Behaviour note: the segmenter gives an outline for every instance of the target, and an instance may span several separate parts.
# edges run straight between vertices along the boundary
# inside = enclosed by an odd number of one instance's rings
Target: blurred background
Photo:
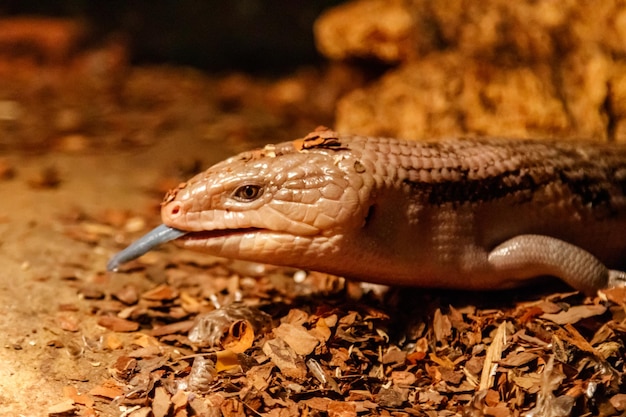
[[[24,16],[42,16],[70,18],[82,23],[88,32],[81,42],[97,45],[106,42],[112,38],[123,39],[129,46],[132,63],[166,63],[193,66],[211,71],[236,69],[248,71],[275,74],[291,70],[301,65],[320,63],[321,57],[315,48],[312,27],[314,21],[324,9],[342,2],[338,0],[307,1],[303,0],[238,0],[228,1],[202,0],[126,1],[118,0],[108,1],[70,0],[53,2],[32,0],[8,0],[0,3],[0,16],[5,18]]]
[[[272,273],[244,281],[236,265],[221,259],[217,276],[205,274],[206,257],[167,246],[138,260],[127,274],[105,273],[106,259],[160,222],[159,204],[166,192],[217,161],[252,147],[302,137],[321,124],[341,132],[418,139],[476,135],[536,138],[572,138],[626,143],[626,4],[620,0],[596,2],[539,0],[354,0],[350,1],[260,0],[59,0],[2,0],[0,8],[0,314],[0,415],[48,415],[119,416],[119,396],[134,385],[111,383],[111,374],[133,376],[119,359],[138,348],[137,330],[158,329],[161,324],[194,319],[195,311],[181,312],[180,303],[211,304],[206,294],[218,294],[223,305],[243,287],[257,304],[257,282],[270,298],[279,293],[306,302],[309,293],[294,291],[289,273],[280,280]],[[185,301],[164,299],[173,309],[145,307],[144,294],[165,283],[173,294],[186,294]],[[532,408],[535,396],[524,396],[525,388],[514,387],[513,404],[499,408],[503,416]],[[458,413],[460,403],[447,393],[433,404],[429,395],[422,398],[427,409]],[[623,364],[623,332],[614,332],[610,348],[595,347]],[[336,281],[312,274],[313,291],[326,291]],[[450,346],[458,342],[440,340],[430,324],[419,325],[424,333],[438,337],[426,344]],[[605,329],[620,329],[624,308],[614,308],[614,323],[598,321]],[[164,334],[155,349],[174,343],[181,334]],[[510,315],[485,313],[494,319],[515,323],[518,310]],[[124,317],[131,331],[112,326],[110,319]],[[430,361],[422,376],[434,375],[441,362]],[[415,306],[435,306],[426,291]],[[549,332],[534,334],[546,340],[537,350],[552,346]],[[608,397],[594,395],[593,402],[608,407]],[[567,385],[580,388],[582,384],[573,373]],[[598,385],[611,382],[594,369]],[[421,387],[439,387],[439,378],[434,378]],[[480,303],[472,294],[461,305]],[[130,416],[153,415],[145,408]],[[579,414],[599,414],[582,407]],[[88,395],[78,400],[76,389]],[[153,399],[144,398],[147,408]]]

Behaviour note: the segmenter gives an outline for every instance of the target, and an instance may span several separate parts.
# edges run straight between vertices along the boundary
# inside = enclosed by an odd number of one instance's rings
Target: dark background
[[[241,70],[258,73],[281,74],[299,66],[321,62],[322,58],[315,50],[312,28],[314,21],[321,12],[331,6],[343,2],[338,0],[319,0],[315,1],[295,0],[140,0],[136,1],[116,0],[68,0],[62,1],[30,0],[6,0],[0,3],[0,17],[30,15],[78,18],[86,22],[90,32],[88,42],[96,44],[112,36],[123,36],[130,44],[133,63],[171,63],[194,66],[206,70],[216,71]]]

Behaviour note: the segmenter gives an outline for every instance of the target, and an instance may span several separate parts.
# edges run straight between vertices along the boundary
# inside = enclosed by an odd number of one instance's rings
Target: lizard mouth
[[[268,231],[268,229],[257,228],[251,227],[252,228],[229,229],[218,229],[207,231],[192,232],[188,232],[176,240],[187,241],[206,240],[237,235],[242,235],[250,233],[257,233],[261,232]]]
[[[247,234],[272,233],[270,229],[257,228],[223,229],[217,229],[213,230],[192,232],[178,229],[162,224],[151,231],[131,244],[126,248],[114,255],[108,262],[107,267],[108,271],[117,271],[121,265],[139,257],[160,245],[167,242],[176,240],[194,246],[194,243],[202,244],[204,242],[220,238],[226,238],[236,236],[243,236]]]

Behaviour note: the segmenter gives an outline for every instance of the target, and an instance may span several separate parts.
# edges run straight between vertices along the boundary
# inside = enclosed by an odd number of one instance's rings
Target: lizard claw
[[[609,270],[609,277],[607,285],[607,288],[622,287],[626,287],[626,271],[613,270]]]

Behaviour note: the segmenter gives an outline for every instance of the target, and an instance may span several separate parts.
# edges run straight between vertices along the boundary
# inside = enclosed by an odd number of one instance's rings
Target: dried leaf
[[[63,388],[63,395],[67,398],[72,400],[76,404],[85,405],[83,406],[92,407],[95,403],[92,398],[85,394],[80,394],[76,388],[72,386],[67,386]]]
[[[220,407],[223,416],[230,417],[245,417],[245,409],[242,403],[238,400],[234,398],[230,398],[223,401]]]
[[[186,408],[188,401],[188,394],[181,390],[179,390],[171,397],[171,401],[173,405],[174,412],[177,417],[180,416],[180,412]]]
[[[446,340],[450,336],[452,331],[452,327],[451,322],[448,316],[442,314],[440,309],[436,309],[433,321],[433,329],[435,334],[435,338],[438,342],[442,342]]]
[[[91,389],[88,394],[91,395],[110,399],[114,399],[122,395],[123,395],[123,390],[114,383],[113,382],[105,381],[106,382]]]
[[[499,361],[498,363],[500,366],[511,367],[519,367],[528,363],[538,358],[537,354],[530,352],[523,351],[521,352],[512,352],[504,359]]]
[[[311,353],[319,343],[318,339],[309,333],[304,327],[288,323],[282,323],[279,327],[274,329],[273,331],[276,337],[283,339],[283,341],[293,349],[296,354],[305,356]]]
[[[138,363],[136,359],[128,356],[120,356],[117,360],[112,368],[112,375],[116,378],[123,381],[129,380],[132,374],[137,367]]]
[[[152,409],[149,407],[142,407],[132,411],[129,415],[128,413],[128,417],[149,417],[152,413]]]
[[[156,287],[142,294],[141,297],[146,300],[155,301],[165,301],[175,299],[178,295],[178,291],[171,287],[163,284]]]
[[[172,403],[170,399],[170,396],[167,392],[164,387],[156,387],[154,397],[152,403],[152,411],[155,417],[167,417],[172,406]]]
[[[99,318],[97,323],[101,326],[113,331],[120,332],[131,332],[135,331],[139,329],[139,323],[134,322],[115,317],[108,316],[104,316]]]
[[[604,314],[606,311],[606,307],[599,305],[578,305],[570,308],[566,311],[562,311],[556,314],[544,314],[540,316],[542,319],[549,320],[557,324],[563,325],[566,324],[572,324],[586,318]]]
[[[119,336],[114,333],[108,333],[104,335],[104,347],[109,350],[116,350],[121,348],[124,346],[123,342],[120,338]]]
[[[254,388],[261,392],[266,390],[270,383],[271,378],[271,374],[273,370],[274,366],[271,362],[266,364],[252,367],[246,374],[248,380]]]
[[[394,384],[401,386],[410,386],[414,384],[417,380],[417,379],[414,373],[405,371],[393,371],[391,375],[391,379]]]
[[[191,320],[184,321],[180,321],[173,323],[154,328],[148,333],[152,336],[157,337],[174,334],[185,334],[189,332],[193,327],[195,325],[195,321]]]
[[[399,349],[397,346],[391,346],[384,354],[382,358],[382,363],[387,365],[390,364],[403,364],[406,359],[407,354]]]
[[[329,339],[332,334],[331,328],[329,327],[328,323],[325,319],[319,318],[315,323],[315,327],[308,331],[312,336],[316,338],[320,342],[325,342]],[[336,315],[335,318],[336,321]]]
[[[614,288],[604,289],[599,292],[601,296],[602,296],[607,300],[612,302],[618,305],[622,305],[626,304],[626,287],[612,287]]]
[[[284,374],[297,380],[303,380],[306,376],[306,367],[302,358],[298,355],[281,339],[273,339],[266,342],[263,347],[263,351],[270,359]]]
[[[240,366],[239,359],[236,352],[228,350],[224,350],[216,353],[216,368],[217,372],[221,372],[230,370]]]
[[[134,344],[143,348],[159,348],[160,344],[158,340],[151,336],[144,333],[134,334],[133,344]]]
[[[226,349],[236,353],[243,353],[252,346],[255,338],[253,327],[247,320],[239,320],[233,323],[232,323],[227,333],[222,342],[222,346]]]
[[[531,394],[534,394],[538,392],[540,387],[541,375],[537,373],[528,373],[518,376],[513,376],[513,380],[515,384]]]
[[[61,417],[66,416],[75,415],[75,413],[78,409],[74,404],[73,400],[67,399],[63,401],[52,406],[48,408],[47,413],[49,417]]]
[[[327,411],[329,417],[356,417],[357,414],[355,405],[351,403],[347,402],[339,401],[331,401],[328,405]]]
[[[136,304],[139,299],[139,295],[138,291],[136,287],[132,285],[126,285],[121,289],[112,293],[112,296],[116,298],[122,302],[127,305],[131,305]]]
[[[592,354],[599,357],[600,356],[596,351],[582,335],[571,324],[567,324],[563,327],[566,330],[560,329],[555,330],[555,335],[566,341],[574,345],[578,348],[584,351]]]
[[[449,358],[445,357],[440,357],[436,355],[432,352],[429,356],[430,360],[445,368],[454,368],[454,364]]]
[[[501,403],[494,407],[485,407],[484,411],[485,415],[492,417],[507,417],[511,416],[511,410],[503,403]]]
[[[62,313],[57,316],[57,321],[62,330],[73,332],[77,332],[80,329],[78,315],[66,313]]]
[[[302,403],[315,410],[322,411],[324,412],[328,410],[329,404],[330,404],[332,400],[328,398],[322,397],[315,397],[302,401]]]
[[[610,400],[611,405],[617,410],[620,411],[625,411],[626,409],[626,394],[624,394],[620,393],[613,396]]]

